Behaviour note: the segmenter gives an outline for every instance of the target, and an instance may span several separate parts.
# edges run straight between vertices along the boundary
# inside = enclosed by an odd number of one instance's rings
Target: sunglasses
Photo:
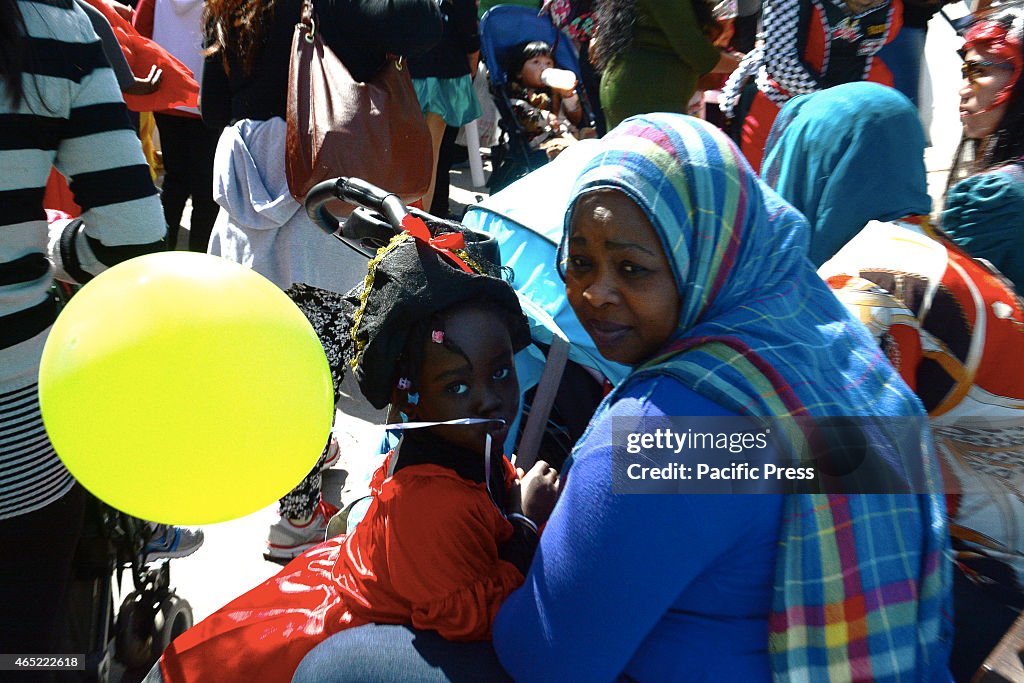
[[[969,61],[964,61],[961,66],[961,71],[962,77],[971,83],[975,83],[979,78],[987,75],[986,69],[991,68],[999,68],[1013,70],[1013,65],[1007,62],[994,62],[986,60],[971,60]]]

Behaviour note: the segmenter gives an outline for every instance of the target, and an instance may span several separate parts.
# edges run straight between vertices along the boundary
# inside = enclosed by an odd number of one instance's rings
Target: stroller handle
[[[337,199],[382,213],[388,220],[390,225],[397,231],[402,229],[402,219],[409,213],[399,196],[384,190],[362,179],[345,177],[339,177],[318,183],[308,193],[304,202],[306,212],[310,219],[323,230],[330,234],[336,233],[341,225],[340,220],[327,209],[328,202]]]

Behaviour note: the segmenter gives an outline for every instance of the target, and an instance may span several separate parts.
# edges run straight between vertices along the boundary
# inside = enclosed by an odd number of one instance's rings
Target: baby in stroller
[[[507,58],[509,79],[507,89],[514,116],[528,137],[530,149],[543,149],[550,161],[569,145],[580,139],[596,137],[595,129],[581,125],[587,122],[577,89],[576,75],[572,71],[556,68],[552,47],[542,40],[522,42],[513,48]]]

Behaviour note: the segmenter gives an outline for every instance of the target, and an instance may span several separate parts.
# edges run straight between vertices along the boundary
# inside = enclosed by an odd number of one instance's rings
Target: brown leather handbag
[[[408,72],[401,58],[389,57],[386,65],[368,83],[356,82],[343,63],[323,41],[317,29],[312,0],[304,0],[301,21],[295,26],[290,63],[287,107],[286,174],[291,195],[301,200],[316,183],[338,176],[361,178],[411,201],[420,198],[428,189],[433,171],[431,138]]]

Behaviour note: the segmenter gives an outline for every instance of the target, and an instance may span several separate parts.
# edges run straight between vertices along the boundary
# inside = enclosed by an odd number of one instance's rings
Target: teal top
[[[958,183],[949,191],[941,218],[941,226],[954,242],[972,257],[987,260],[1012,282],[1018,293],[1024,288],[1024,167],[1019,160],[996,170],[966,178]]]

